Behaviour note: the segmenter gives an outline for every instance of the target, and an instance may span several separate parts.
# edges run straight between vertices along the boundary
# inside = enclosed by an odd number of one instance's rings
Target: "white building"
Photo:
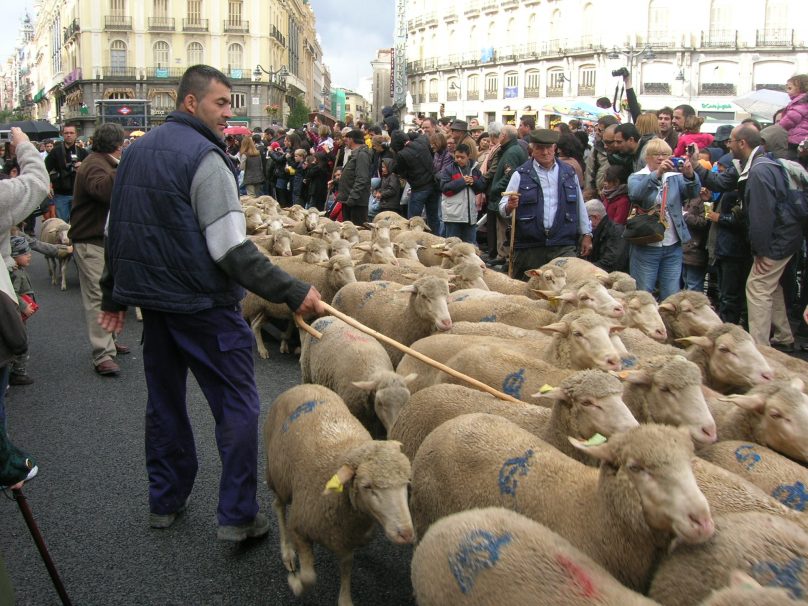
[[[414,112],[437,116],[444,104],[444,114],[470,120],[515,122],[523,115],[536,116],[538,125],[547,125],[556,115],[552,107],[582,101],[593,105],[598,97],[613,99],[619,81],[610,72],[627,66],[633,74],[633,86],[643,108],[648,110],[688,103],[701,115],[724,119],[739,118],[742,111],[731,100],[758,88],[783,88],[788,77],[808,71],[808,28],[804,0],[639,0],[623,7],[612,3],[589,0],[446,0],[436,13],[436,3],[425,0],[407,0],[407,76]]]

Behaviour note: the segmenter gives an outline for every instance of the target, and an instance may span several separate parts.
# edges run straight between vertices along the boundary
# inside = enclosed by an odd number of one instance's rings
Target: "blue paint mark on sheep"
[[[525,381],[525,368],[520,368],[519,370],[506,376],[502,385],[502,391],[507,394],[519,399],[521,398],[521,391]]]
[[[498,483],[501,494],[515,496],[518,485],[517,476],[526,476],[528,472],[534,452],[532,449],[526,451],[524,456],[516,457],[506,460],[499,472]]]
[[[282,432],[287,432],[291,424],[305,414],[311,413],[316,407],[325,402],[313,400],[304,403],[295,408],[284,423],[282,427]]]
[[[457,302],[464,301],[469,298],[469,295],[463,294],[465,295],[459,295],[455,297],[452,297],[452,302]]]
[[[622,357],[621,360],[621,366],[623,369],[627,369],[635,367],[638,360],[634,357]]]
[[[761,459],[761,456],[757,453],[752,445],[742,445],[736,449],[735,454],[737,461],[743,465],[745,465],[747,470],[752,470]]]
[[[805,559],[798,557],[789,560],[786,564],[770,561],[763,561],[755,563],[752,567],[752,573],[756,580],[765,586],[773,586],[786,588],[794,599],[802,599],[805,593],[801,579],[805,566]]]
[[[560,258],[555,260],[554,260],[553,264],[557,266],[558,267],[564,267],[566,266],[568,262],[566,258]]]
[[[805,485],[801,482],[797,481],[794,485],[786,484],[777,486],[771,494],[774,498],[785,505],[800,512],[804,512],[808,503],[808,492]]]
[[[377,268],[372,271],[370,275],[371,281],[377,281],[382,279],[384,272],[383,268]]]
[[[451,571],[457,582],[462,593],[466,594],[472,590],[477,576],[481,571],[492,568],[497,564],[501,556],[501,549],[512,542],[512,535],[506,532],[500,535],[484,530],[473,530],[461,540],[456,551],[448,556],[448,563]]]
[[[480,322],[496,322],[497,318],[495,314],[491,314],[483,317],[480,320]]]

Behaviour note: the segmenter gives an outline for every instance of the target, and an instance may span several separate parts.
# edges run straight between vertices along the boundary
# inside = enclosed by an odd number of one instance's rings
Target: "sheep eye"
[[[729,353],[730,351],[730,349],[726,346],[723,345],[718,347],[719,351],[723,353]]]
[[[583,400],[582,402],[581,400],[581,405],[586,407],[590,407],[594,405],[594,404],[592,401],[588,400]]]
[[[583,333],[579,331],[574,331],[573,334],[573,336],[578,337],[583,337]]]
[[[780,413],[776,411],[772,411],[769,416],[773,419],[779,419],[783,418],[783,415]]]
[[[664,392],[669,392],[670,390],[669,386],[663,385],[658,387],[659,391]]]
[[[628,466],[628,470],[632,473],[639,473],[645,470],[644,469],[640,464],[633,463]]]
[[[589,297],[585,295],[583,295],[579,297],[579,301],[585,301],[589,300]]]

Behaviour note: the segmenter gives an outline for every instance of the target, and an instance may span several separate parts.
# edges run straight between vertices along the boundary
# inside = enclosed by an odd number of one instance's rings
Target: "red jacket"
[[[627,187],[623,185],[610,197],[603,196],[603,203],[606,209],[607,216],[616,224],[625,225],[626,223],[630,208],[630,201],[627,192]]]
[[[714,136],[708,133],[684,133],[679,136],[678,142],[674,152],[674,156],[684,156],[685,154],[687,145],[694,143],[698,145],[699,149],[704,149],[712,145],[714,140]]]

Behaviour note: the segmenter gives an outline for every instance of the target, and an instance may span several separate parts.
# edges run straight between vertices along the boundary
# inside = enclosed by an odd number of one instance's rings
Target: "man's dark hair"
[[[617,118],[613,115],[608,114],[601,116],[598,120],[598,124],[604,127],[607,127],[611,125],[615,125],[619,123]]]
[[[613,165],[609,165],[604,174],[604,181],[614,182],[618,182],[622,184],[626,184],[629,176],[632,172],[630,168],[626,166],[618,164]]]
[[[682,104],[675,107],[674,110],[681,110],[684,117],[695,116],[696,112],[694,108],[687,104]]]
[[[619,124],[615,130],[615,133],[620,133],[624,140],[633,139],[638,143],[641,137],[638,130],[634,124],[630,123]]]
[[[751,118],[746,118],[740,123],[743,125],[750,125],[754,127],[758,131],[762,130],[762,126],[759,121],[756,120]]]
[[[210,85],[211,81],[215,80],[232,90],[232,84],[225,74],[218,70],[210,66],[204,65],[195,65],[188,68],[184,73],[180,81],[177,94],[176,109],[181,108],[186,95],[193,94],[199,101],[204,97]]]
[[[668,106],[665,106],[658,110],[657,110],[656,114],[659,119],[660,114],[661,115],[667,115],[671,117],[672,118],[674,110]]]
[[[427,121],[429,121],[433,128],[437,127],[437,123],[435,119],[431,117],[424,117],[421,121],[421,127],[423,127],[423,123]]]
[[[457,144],[455,151],[455,153],[459,152],[468,156],[470,153],[470,147],[466,144],[462,143],[458,145]]]
[[[350,131],[344,136],[359,144],[364,143],[364,135],[361,130],[355,129]]]
[[[334,128],[341,131],[345,126],[345,123],[341,121],[337,121],[336,123],[335,121],[335,126]]]
[[[43,144],[47,145],[48,144],[54,144],[54,143],[53,139],[49,138],[43,140]]]
[[[270,128],[272,127],[266,127],[268,128],[264,129],[264,134],[271,136],[269,137],[274,137],[275,133],[274,129]]]
[[[529,128],[531,131],[535,130],[536,124],[534,116],[522,116],[520,119],[520,123],[525,126]]]
[[[106,122],[98,127],[94,132],[93,152],[96,152],[109,154],[115,152],[123,143],[125,136],[125,132],[121,125],[110,122]]]
[[[439,119],[439,123],[444,126],[448,126],[452,121],[452,119],[448,117],[444,117]]]
[[[738,127],[735,133],[735,139],[745,141],[750,148],[754,149],[762,144],[762,139],[759,131],[753,124],[742,122],[741,126]]]
[[[370,134],[375,135],[382,135],[382,128],[376,125],[374,125],[369,127],[368,126],[367,130]]]
[[[597,107],[605,109],[611,108],[612,106],[612,102],[606,97],[602,97],[597,99],[596,103]]]

